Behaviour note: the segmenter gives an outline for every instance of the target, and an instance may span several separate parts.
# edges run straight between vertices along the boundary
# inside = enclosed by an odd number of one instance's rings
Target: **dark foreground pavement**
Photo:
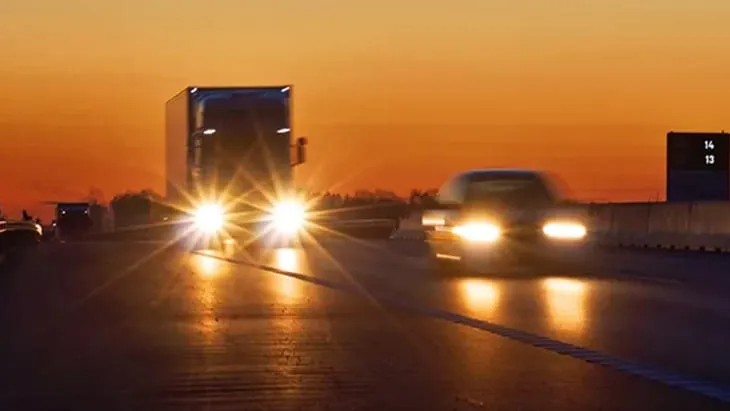
[[[379,296],[400,297],[414,307],[437,308],[506,323],[510,326],[566,340],[571,336],[588,345],[618,338],[609,329],[623,325],[608,322],[599,328],[604,334],[588,332],[597,312],[585,309],[570,296],[571,284],[555,283],[567,294],[543,309],[531,303],[536,282],[526,281],[468,285],[467,279],[437,280],[423,273],[418,256],[373,248],[358,251],[353,244],[329,252],[334,262],[310,252],[283,250],[265,258],[272,267],[362,288],[361,296],[240,264],[174,250],[154,253],[155,245],[89,244],[55,244],[44,246],[20,268],[2,278],[0,293],[0,324],[4,332],[0,344],[0,409],[91,410],[225,409],[238,410],[343,410],[347,409],[398,410],[716,410],[729,408],[720,401],[546,350],[486,330],[461,325],[423,310],[394,309]],[[611,285],[593,284],[594,288],[604,287],[596,304],[611,296]],[[638,305],[634,308],[656,316],[650,309]]]

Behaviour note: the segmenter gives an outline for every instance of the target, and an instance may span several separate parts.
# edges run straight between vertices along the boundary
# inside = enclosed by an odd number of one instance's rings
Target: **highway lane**
[[[628,249],[593,247],[588,252],[592,257],[583,271],[587,275],[618,280],[622,279],[656,283],[680,285],[697,289],[703,292],[725,296],[730,292],[730,268],[730,253],[717,253],[673,251],[646,249]],[[414,264],[419,269],[426,267],[423,257],[426,255],[426,247],[422,241],[369,241],[351,240],[364,246],[355,248],[345,246],[343,242],[331,242],[333,250],[340,255],[362,259],[367,259],[360,249],[375,250],[389,256],[402,256],[403,262],[408,261],[418,261]],[[331,244],[327,240],[322,244]]]
[[[631,278],[637,278],[676,282],[711,293],[727,293],[730,289],[730,260],[730,253],[695,252],[691,251],[674,251],[651,249],[630,249],[602,248],[602,255],[601,264],[612,269],[614,275],[621,274]]]
[[[0,319],[7,335],[0,342],[3,379],[2,408],[17,410],[46,406],[98,409],[592,409],[601,406],[618,410],[703,410],[726,409],[725,404],[574,359],[416,311],[391,308],[378,299],[385,294],[409,300],[412,306],[443,306],[465,314],[496,316],[508,322],[516,317],[551,318],[549,308],[529,307],[530,281],[502,280],[517,293],[511,296],[462,278],[442,280],[425,277],[418,254],[383,249],[373,243],[359,246],[329,244],[327,250],[335,262],[313,251],[282,250],[264,257],[272,267],[365,287],[372,298],[361,298],[287,276],[207,257],[172,250],[147,258],[156,247],[150,245],[70,244],[45,247],[19,271],[3,279]],[[579,311],[569,306],[555,318],[564,323]],[[563,337],[573,328],[561,328]]]
[[[421,248],[415,243],[369,242],[356,247],[341,243],[327,245],[327,253],[311,251],[299,258],[307,258],[310,269],[305,274],[347,284],[354,284],[374,297],[417,302],[421,306],[438,307],[448,312],[488,321],[515,329],[596,350],[611,355],[680,373],[684,376],[730,386],[730,357],[726,349],[730,340],[730,300],[727,289],[709,293],[707,289],[688,285],[670,277],[682,272],[684,266],[675,262],[668,280],[650,281],[660,278],[651,268],[662,263],[661,254],[624,253],[595,251],[593,267],[582,276],[563,278],[559,272],[532,278],[513,278],[509,274],[495,278],[483,277],[439,278],[430,273]],[[702,269],[704,277],[723,277],[728,271],[710,273],[707,268],[725,261],[717,257],[704,260],[696,254],[673,255],[671,260]],[[638,280],[633,281],[626,269],[632,269]],[[658,263],[651,265],[651,257]]]

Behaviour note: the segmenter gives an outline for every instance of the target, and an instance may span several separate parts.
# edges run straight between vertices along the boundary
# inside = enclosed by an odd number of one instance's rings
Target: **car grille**
[[[507,238],[518,241],[538,241],[542,237],[541,233],[541,229],[539,225],[535,223],[514,223],[516,224],[511,224],[505,227],[504,234]]]

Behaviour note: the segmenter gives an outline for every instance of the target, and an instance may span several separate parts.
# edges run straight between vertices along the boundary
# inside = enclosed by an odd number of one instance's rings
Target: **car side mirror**
[[[308,141],[306,137],[300,137],[296,140],[295,147],[295,157],[294,161],[293,166],[299,165],[305,163],[306,159],[306,148]]]

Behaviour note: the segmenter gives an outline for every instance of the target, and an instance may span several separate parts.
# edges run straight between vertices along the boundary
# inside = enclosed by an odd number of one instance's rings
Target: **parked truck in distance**
[[[306,137],[292,142],[291,103],[292,87],[288,85],[260,87],[187,87],[166,103],[166,203],[181,211],[184,231],[182,238],[207,245],[231,241],[246,244],[287,245],[297,241],[305,224],[306,206],[293,194],[293,167],[305,162]]]

